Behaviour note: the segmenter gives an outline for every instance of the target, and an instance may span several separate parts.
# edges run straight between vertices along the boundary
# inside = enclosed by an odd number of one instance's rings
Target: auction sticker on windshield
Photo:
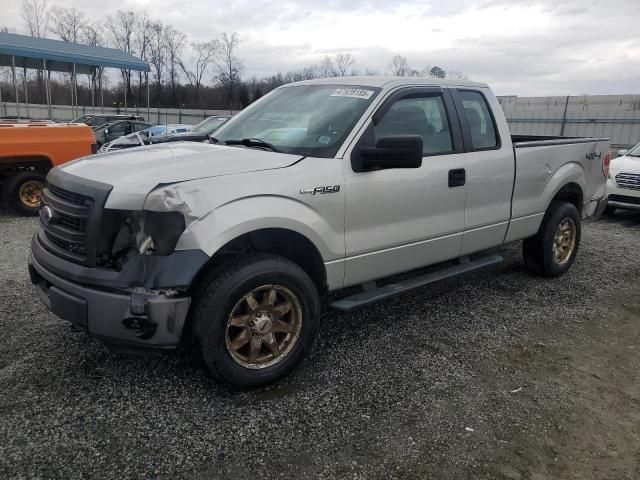
[[[333,97],[349,97],[354,98],[369,99],[373,95],[374,91],[370,90],[353,88],[338,88],[330,95]]]

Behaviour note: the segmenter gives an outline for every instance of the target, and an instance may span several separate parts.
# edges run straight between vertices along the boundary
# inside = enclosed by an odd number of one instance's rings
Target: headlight
[[[183,215],[178,212],[166,212],[105,210],[102,217],[101,228],[96,247],[96,258],[98,266],[120,270],[131,255],[157,255],[164,256],[172,254],[179,239],[185,229],[185,221]]]
[[[149,254],[165,256],[173,253],[176,245],[185,228],[185,223],[184,216],[179,212],[155,212],[145,211],[143,219],[144,222],[141,234],[138,239],[137,246],[139,254]]]

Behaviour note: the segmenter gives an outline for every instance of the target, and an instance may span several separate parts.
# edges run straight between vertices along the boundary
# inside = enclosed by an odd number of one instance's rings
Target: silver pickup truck
[[[512,137],[497,99],[485,84],[412,78],[354,77],[300,82],[278,88],[229,120],[207,144],[178,142],[89,157],[50,171],[38,231],[33,238],[29,269],[39,297],[53,313],[117,348],[172,349],[185,340],[193,346],[214,378],[228,386],[242,390],[275,381],[293,369],[309,349],[320,323],[321,303],[327,293],[356,285],[348,294],[333,293],[331,307],[341,310],[358,308],[445,278],[498,263],[501,257],[479,252],[522,239],[525,264],[536,274],[552,277],[565,273],[574,262],[580,242],[581,219],[599,215],[606,205],[605,185],[610,158],[608,138]],[[442,263],[397,283],[376,282],[384,277]]]

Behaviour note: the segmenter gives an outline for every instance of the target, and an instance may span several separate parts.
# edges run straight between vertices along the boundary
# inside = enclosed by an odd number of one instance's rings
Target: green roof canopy
[[[150,70],[149,65],[145,62],[123,51],[115,49],[67,42],[57,40],[0,32],[0,66],[12,66],[12,55],[15,59],[15,67],[24,67],[32,69],[42,69],[42,60],[46,60],[48,70],[64,72],[71,72],[75,63],[77,73],[90,73],[97,67],[104,67],[147,72]]]

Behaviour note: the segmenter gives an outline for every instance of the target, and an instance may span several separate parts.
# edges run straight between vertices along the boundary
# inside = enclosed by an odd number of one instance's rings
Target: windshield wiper
[[[279,149],[278,149],[273,145],[269,143],[258,138],[247,138],[240,140],[228,140],[224,142],[227,145],[242,145],[248,147],[266,148],[274,152],[281,153]]]
[[[209,135],[206,136],[208,137],[210,142],[214,144],[220,144],[220,142],[216,137]]]

